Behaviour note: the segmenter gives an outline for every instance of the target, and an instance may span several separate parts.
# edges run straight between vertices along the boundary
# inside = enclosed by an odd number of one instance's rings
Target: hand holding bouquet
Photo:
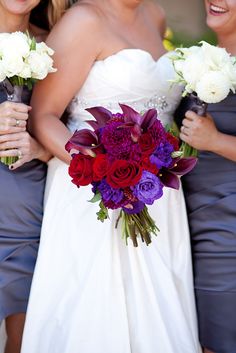
[[[200,46],[193,46],[189,48],[176,48],[175,53],[170,56],[176,73],[176,79],[173,81],[183,85],[184,89],[183,96],[188,96],[183,102],[179,110],[183,116],[187,109],[188,110],[192,110],[203,117],[206,113],[207,105],[209,103],[218,103],[227,97],[231,90],[235,94],[236,82],[236,59],[232,56],[223,48],[214,46],[202,41]],[[188,151],[187,154],[194,153],[194,149],[192,149],[184,143],[183,148]],[[183,117],[177,117],[177,120],[182,120]]]
[[[35,39],[30,37],[27,33],[17,32],[12,33],[0,33],[0,80],[7,96],[7,100],[21,103],[22,99],[23,86],[27,86],[30,91],[33,85],[37,80],[42,80],[48,75],[46,74],[57,71],[53,67],[53,61],[51,57],[53,54],[53,50],[48,47],[44,42],[36,43]],[[0,161],[8,165],[17,160],[17,157],[1,157]]]
[[[78,153],[73,154],[69,169],[69,173],[72,178],[72,182],[79,187],[91,184],[94,195],[92,201],[100,201],[100,209],[97,214],[99,220],[104,221],[108,216],[108,209],[120,209],[120,214],[116,223],[121,222],[122,232],[125,239],[129,237],[132,239],[134,246],[138,246],[137,237],[139,236],[148,245],[151,241],[151,234],[156,234],[158,229],[148,212],[147,205],[151,205],[162,196],[164,186],[179,189],[179,175],[183,175],[192,169],[196,163],[196,158],[180,158],[179,145],[178,141],[175,137],[165,130],[161,123],[157,118],[157,111],[153,109],[148,110],[143,116],[128,106],[120,104],[123,113],[113,114],[105,108],[99,107],[87,109],[97,121],[88,121],[94,131],[87,129],[76,131],[66,145],[66,151],[77,150]]]

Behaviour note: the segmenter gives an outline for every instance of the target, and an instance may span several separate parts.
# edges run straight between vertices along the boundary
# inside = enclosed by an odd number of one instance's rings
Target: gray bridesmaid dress
[[[182,178],[186,199],[191,235],[195,282],[195,286],[199,324],[200,341],[203,346],[217,353],[236,353],[236,163],[211,152],[200,152],[198,164],[192,172]],[[217,128],[223,133],[236,136],[236,95],[231,94],[221,103],[209,105],[208,111],[213,117]]]
[[[8,316],[12,314],[21,313],[26,311],[31,282],[37,255],[40,233],[43,211],[43,197],[46,175],[46,164],[37,160],[32,160],[16,170],[11,171],[4,164],[0,163],[0,265],[0,321]],[[5,93],[0,84],[0,103],[6,100]],[[25,102],[27,104],[28,97]]]

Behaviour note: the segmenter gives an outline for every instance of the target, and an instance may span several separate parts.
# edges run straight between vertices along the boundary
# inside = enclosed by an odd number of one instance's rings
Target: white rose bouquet
[[[232,56],[223,48],[217,47],[206,42],[202,41],[199,46],[194,46],[187,48],[178,48],[170,55],[176,75],[176,77],[173,81],[183,85],[183,97],[188,96],[187,108],[190,109],[203,116],[205,115],[208,103],[218,103],[227,97],[231,90],[235,94],[236,84],[236,58]],[[188,156],[190,153],[187,144],[183,143],[183,148]],[[195,154],[196,150],[192,150],[191,154]],[[177,117],[178,121],[181,117]]]
[[[6,92],[7,100],[18,102],[22,102],[22,97],[23,87],[26,86],[30,92],[34,83],[38,80],[43,80],[49,73],[57,71],[53,66],[53,59],[50,57],[53,55],[54,51],[43,42],[37,43],[33,37],[31,38],[28,33],[18,32],[11,33],[0,33],[0,79],[1,85]],[[17,157],[1,157],[0,161],[8,165],[17,160]]]

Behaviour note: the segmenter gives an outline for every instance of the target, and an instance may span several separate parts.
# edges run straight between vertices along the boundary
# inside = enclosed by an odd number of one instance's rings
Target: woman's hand
[[[31,109],[31,107],[26,105],[22,103],[18,103],[6,101],[0,104],[0,135],[2,135],[20,132],[25,131],[28,117],[28,114]]]
[[[20,132],[3,135],[0,135],[0,157],[13,156],[17,156],[18,160],[13,164],[8,167],[13,170],[21,166],[25,163],[30,161],[33,159],[39,159],[45,162],[50,159],[50,155],[41,144],[40,144],[26,131],[22,131],[24,132]]]
[[[182,124],[180,136],[181,140],[187,143],[191,146],[199,150],[214,151],[216,144],[220,134],[216,127],[212,117],[208,114],[204,118],[198,115],[192,111],[188,111],[185,115],[185,119],[184,119]]]

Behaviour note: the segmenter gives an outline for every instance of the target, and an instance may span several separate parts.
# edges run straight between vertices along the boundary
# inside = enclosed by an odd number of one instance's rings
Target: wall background
[[[211,42],[214,42],[214,37],[211,31],[206,27],[205,22],[205,17],[204,0],[157,0],[159,4],[163,7],[166,13],[167,21],[168,26],[174,31],[175,37],[175,41],[180,44],[181,42],[185,44],[190,44],[195,43],[200,40],[204,39]]]

